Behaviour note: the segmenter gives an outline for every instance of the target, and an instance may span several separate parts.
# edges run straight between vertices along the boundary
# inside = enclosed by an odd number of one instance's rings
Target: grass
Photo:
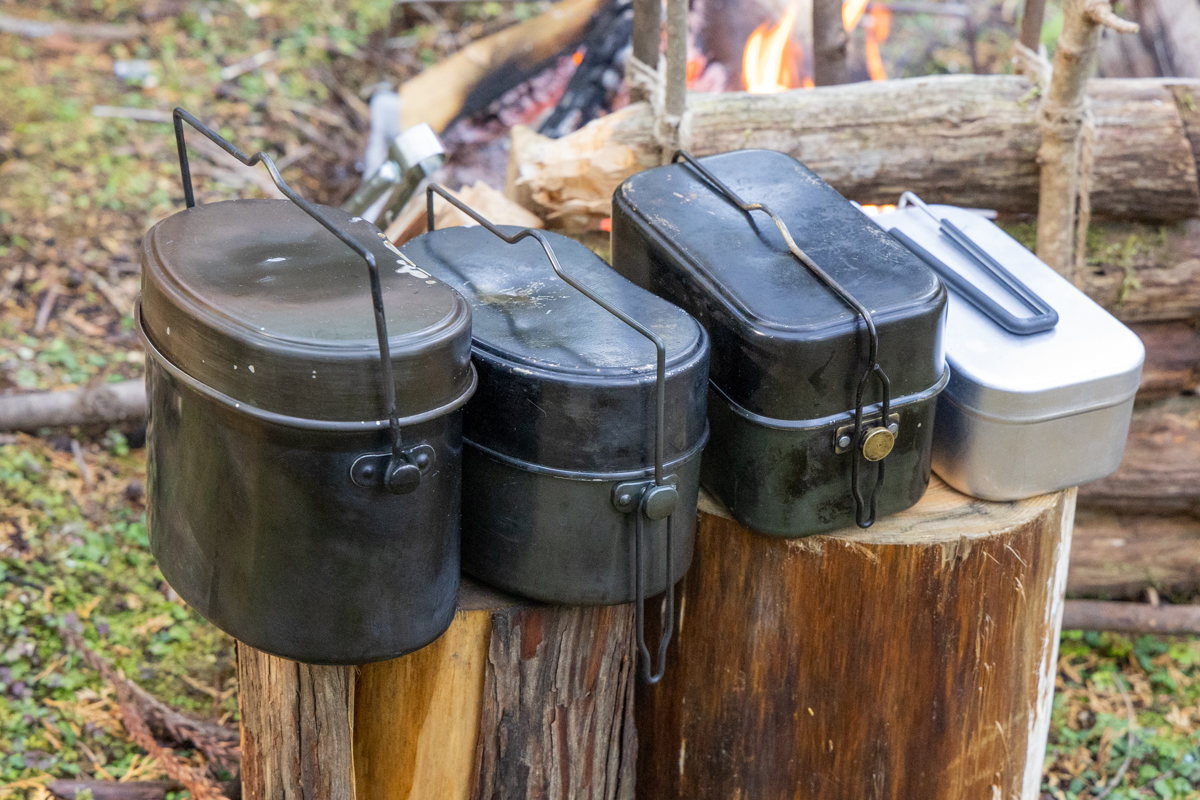
[[[377,82],[398,83],[480,34],[538,12],[539,3],[470,3],[444,7],[444,20],[384,0],[192,0],[176,14],[156,17],[150,0],[0,0],[0,13],[47,19],[142,24],[143,34],[126,42],[0,37],[0,390],[54,389],[141,376],[143,358],[129,317],[139,280],[140,238],[149,226],[183,205],[170,125],[92,116],[95,104],[163,110],[182,104],[246,149],[262,148],[281,159],[296,158],[283,175],[311,199],[334,203],[357,186],[354,165],[365,131],[361,104]],[[71,432],[81,443],[81,460],[71,452],[71,435],[0,438],[0,796],[45,798],[44,782],[50,778],[161,779],[162,769],[133,744],[121,724],[112,692],[63,643],[62,630],[74,629],[138,683],[177,710],[214,721],[236,724],[236,684],[231,641],[184,605],[163,581],[148,550],[143,502],[144,456],[115,431]],[[1200,644],[1194,640],[1064,633],[1044,792],[1059,800],[1095,797],[1130,759],[1110,798],[1197,798],[1197,739],[1200,721]],[[259,194],[259,189],[222,164],[193,153],[201,201]],[[1155,241],[1148,233],[1136,242],[1096,242],[1093,249],[1134,264]],[[962,69],[963,55],[946,44],[926,58],[935,72]],[[221,70],[270,49],[276,58],[228,81]],[[147,61],[148,77],[128,81],[113,74],[118,61]],[[980,44],[983,59],[999,63],[1006,39]],[[1134,744],[1129,751],[1127,697],[1135,710]]]

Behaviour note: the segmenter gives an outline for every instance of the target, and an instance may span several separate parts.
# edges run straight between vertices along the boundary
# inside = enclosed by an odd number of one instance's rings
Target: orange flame
[[[846,32],[851,32],[856,28],[863,15],[866,10],[869,0],[848,0],[843,4],[842,13],[844,28]]]
[[[811,85],[811,80],[802,81],[800,74],[800,48],[791,39],[791,33],[795,23],[797,12],[795,7],[789,7],[776,25],[772,26],[765,23],[757,28],[747,40],[743,57],[743,78],[748,92],[761,94],[778,92],[798,87],[803,84]]]
[[[868,72],[872,81],[884,81],[889,78],[882,62],[880,46],[887,38],[890,32],[891,12],[882,6],[875,6],[871,12],[871,25],[866,29],[865,44],[865,54]]]
[[[876,216],[880,214],[893,212],[897,210],[897,206],[894,204],[875,205],[871,204],[862,204],[860,207],[861,211],[869,216]]]

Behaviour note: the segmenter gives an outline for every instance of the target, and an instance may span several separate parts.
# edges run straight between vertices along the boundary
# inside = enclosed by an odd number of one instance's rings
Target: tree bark
[[[1037,798],[1053,697],[1057,648],[1074,506],[1072,490],[1005,505],[978,501],[956,493],[934,478],[924,499],[914,509],[882,520],[869,530],[791,540],[761,536],[741,527],[712,502],[702,501],[695,559],[680,591],[680,625],[667,675],[659,686],[638,688],[637,708],[641,748],[638,795],[656,800],[796,797],[948,800],[962,798]]]
[[[457,615],[447,633],[426,648],[399,659],[356,667],[308,666],[280,659],[239,644],[239,700],[243,729],[243,795],[248,800],[344,800],[386,798],[390,800],[542,800],[565,797],[575,800],[632,800],[637,743],[632,710],[635,667],[632,606],[574,607],[540,605],[505,596],[464,579]]]
[[[43,427],[54,427],[102,422],[137,421],[145,417],[145,382],[141,378],[110,384],[102,383],[94,386],[62,391],[19,393],[0,397],[0,430],[18,430],[33,431]]]
[[[1179,634],[1200,634],[1200,606],[1186,605],[1152,605],[1144,603],[1085,600],[1074,600],[1066,602],[1062,626],[1064,630],[1073,629],[1138,633]]]
[[[841,0],[813,0],[813,61],[814,83],[818,86],[839,85],[849,83],[849,71],[847,61],[848,37],[844,27]]]
[[[1067,591],[1073,596],[1116,598],[1137,598],[1152,586],[1163,592],[1169,591],[1190,594],[1200,589],[1200,520],[1186,515],[1163,516],[1123,514],[1091,509],[1079,508],[1073,538]]]
[[[1099,244],[1093,249],[1092,260],[1082,277],[1083,291],[1119,318],[1128,323],[1200,319],[1200,220],[1191,220],[1178,226],[1159,228],[1137,224],[1093,225],[1089,239]]]
[[[656,69],[661,46],[662,0],[634,0],[634,21],[632,39],[632,52],[634,56],[652,69]],[[643,89],[635,86],[630,89],[630,102],[649,101],[649,94]]]
[[[1200,398],[1183,396],[1154,403],[1135,411],[1122,464],[1114,474],[1080,488],[1079,501],[1081,506],[1131,513],[1153,513],[1157,514],[1188,513],[1200,517]]]
[[[759,146],[793,154],[849,198],[866,203],[894,203],[902,190],[914,190],[926,200],[1025,214],[1037,211],[1039,129],[1029,81],[1021,77],[970,75],[892,80],[763,95],[728,93],[691,97],[689,134],[683,144],[697,156]],[[1092,207],[1095,216],[1121,220],[1177,221],[1200,215],[1196,156],[1181,111],[1189,97],[1200,98],[1200,82],[1100,80],[1091,83],[1096,130]],[[552,224],[573,229],[595,229],[611,212],[611,197],[621,180],[659,163],[651,109],[636,103],[555,141],[521,127],[514,129],[509,194]]]
[[[1136,324],[1131,327],[1142,340],[1146,348],[1146,360],[1143,367],[1142,378],[1137,397],[1139,402],[1163,399],[1194,391],[1200,387],[1200,325],[1193,321]]]

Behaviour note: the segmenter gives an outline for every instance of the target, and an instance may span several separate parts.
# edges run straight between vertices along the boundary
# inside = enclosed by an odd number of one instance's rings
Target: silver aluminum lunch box
[[[939,399],[935,424],[933,469],[957,490],[983,499],[1004,501],[1024,498],[1096,480],[1115,471],[1121,461],[1145,352],[1139,337],[992,222],[971,211],[949,206],[926,206],[907,192],[897,210],[874,219],[943,276],[951,293],[945,340],[951,379]]]

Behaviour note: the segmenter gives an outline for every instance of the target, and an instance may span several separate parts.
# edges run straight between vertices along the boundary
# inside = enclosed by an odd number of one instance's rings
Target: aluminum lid
[[[952,289],[946,331],[946,358],[952,372],[946,392],[957,404],[982,417],[1014,423],[1029,423],[1077,414],[1125,402],[1137,392],[1145,350],[1137,335],[993,223],[971,211],[949,206],[928,206],[935,217],[948,219],[1058,313],[1058,325],[1046,332],[1023,335],[1008,332]],[[1031,313],[960,252],[940,230],[936,222],[918,208],[908,208],[874,218],[885,229],[897,228],[1018,317],[1028,317]]]
[[[385,418],[379,356],[367,268],[362,259],[298,207],[288,200],[238,200],[201,205],[178,213],[153,226],[143,245],[142,318],[145,332],[155,348],[176,367],[220,394],[258,409],[300,419],[376,423]],[[400,418],[418,416],[454,403],[471,391],[469,306],[453,289],[413,266],[369,223],[333,208],[322,209],[378,258]]]
[[[560,469],[590,471],[642,469],[653,464],[656,349],[649,340],[557,276],[540,244],[531,238],[510,245],[481,226],[446,228],[414,238],[402,248],[414,263],[459,290],[472,306],[474,344],[480,389],[466,411],[465,436],[472,442],[516,459]],[[707,384],[708,338],[703,328],[686,312],[629,282],[582,244],[559,234],[545,233],[564,272],[660,336],[666,350],[666,457],[669,461],[700,445],[705,429],[704,398]],[[498,226],[505,234],[517,233],[520,227]]]

